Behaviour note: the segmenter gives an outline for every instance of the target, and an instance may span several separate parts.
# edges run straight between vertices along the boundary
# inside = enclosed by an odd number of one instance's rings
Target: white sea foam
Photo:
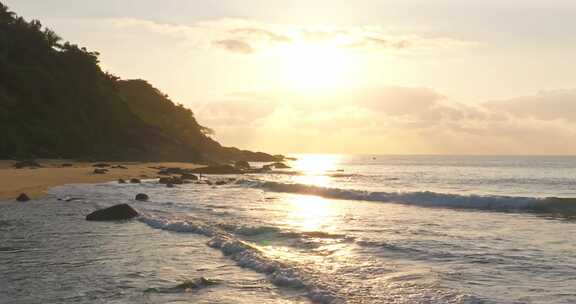
[[[145,214],[138,219],[153,228],[176,232],[200,234],[211,238],[208,242],[208,246],[218,249],[240,266],[248,268],[258,272],[266,274],[270,281],[277,286],[293,288],[304,289],[310,299],[316,303],[329,304],[340,304],[346,302],[327,290],[321,288],[312,280],[306,279],[306,275],[294,267],[267,257],[262,251],[255,246],[250,244],[235,237],[231,234],[215,226],[211,226],[201,222],[189,220],[183,220],[163,218],[148,214]]]
[[[328,198],[351,200],[355,200],[397,203],[431,207],[447,207],[477,209],[486,209],[498,211],[519,210],[546,211],[571,211],[576,207],[570,199],[527,197],[502,196],[480,195],[463,195],[443,193],[439,193],[427,191],[413,192],[374,192],[361,190],[349,189],[331,188],[300,184],[257,180],[242,180],[237,183],[245,186],[265,189],[270,191],[311,195],[315,195]]]

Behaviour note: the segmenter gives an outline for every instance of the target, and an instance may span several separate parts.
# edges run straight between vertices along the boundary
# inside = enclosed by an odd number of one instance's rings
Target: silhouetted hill
[[[134,160],[251,160],[272,161],[275,157],[262,153],[257,153],[224,147],[209,137],[210,130],[198,124],[191,110],[175,104],[165,95],[143,80],[121,80],[116,76],[103,72],[98,65],[98,54],[68,42],[60,44],[60,39],[53,31],[43,28],[39,21],[33,20],[29,22],[9,11],[7,7],[0,2],[0,158],[44,157],[129,159]]]

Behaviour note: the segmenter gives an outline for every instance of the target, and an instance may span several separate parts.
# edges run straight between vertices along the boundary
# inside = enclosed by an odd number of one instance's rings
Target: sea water
[[[292,168],[275,170],[267,174],[211,176],[207,179],[225,181],[227,185],[187,184],[168,189],[153,179],[137,184],[66,185],[51,189],[48,198],[24,203],[8,202],[0,204],[0,303],[576,303],[576,206],[576,157],[378,156],[299,155],[297,160],[286,162]],[[89,212],[119,203],[129,203],[142,214],[137,220],[126,222],[98,223],[83,220]],[[203,277],[215,283],[208,286],[185,288],[185,283]],[[132,200],[137,193],[147,193],[151,199],[145,203]]]

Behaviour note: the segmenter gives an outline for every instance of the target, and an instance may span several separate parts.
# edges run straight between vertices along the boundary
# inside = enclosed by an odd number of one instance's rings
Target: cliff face
[[[268,154],[245,151],[224,147],[209,137],[210,130],[198,124],[191,110],[175,104],[165,95],[143,80],[122,80],[101,70],[98,64],[98,54],[69,43],[60,43],[60,38],[51,30],[43,28],[39,21],[34,20],[29,22],[9,11],[7,7],[0,3],[0,158],[44,157],[129,159],[136,160],[178,160],[187,161],[210,160],[254,160],[271,161],[276,159]]]

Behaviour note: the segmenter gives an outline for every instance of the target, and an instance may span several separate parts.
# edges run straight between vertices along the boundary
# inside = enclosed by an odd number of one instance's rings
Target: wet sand
[[[38,160],[42,168],[28,168],[16,169],[12,166],[16,161],[8,160],[0,160],[0,200],[13,200],[21,193],[25,193],[32,198],[38,198],[44,196],[49,188],[56,186],[65,184],[88,183],[96,183],[117,180],[121,178],[125,179],[136,178],[156,178],[158,170],[150,168],[162,166],[166,167],[197,168],[203,165],[187,163],[155,163],[151,162],[147,163],[135,162],[104,162],[111,165],[122,165],[128,169],[112,168],[108,168],[107,174],[94,174],[94,163],[63,160]],[[71,164],[71,167],[62,167],[62,164]]]

